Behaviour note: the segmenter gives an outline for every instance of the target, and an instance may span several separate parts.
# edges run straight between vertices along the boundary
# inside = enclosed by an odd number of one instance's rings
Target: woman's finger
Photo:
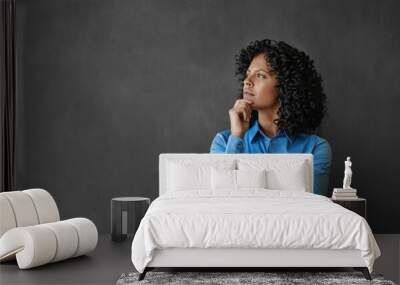
[[[245,109],[243,109],[243,117],[244,121],[247,121],[247,113]]]
[[[249,105],[245,105],[244,109],[246,113],[246,121],[249,121],[250,119],[252,110],[250,106]]]
[[[246,113],[247,121],[251,120],[250,119],[251,113],[252,111],[250,107],[248,106],[246,106],[245,111],[246,109]]]
[[[239,108],[239,112],[243,113],[242,114],[243,120],[246,121],[248,120],[249,108],[245,105],[241,105]]]
[[[239,104],[239,106],[242,106],[240,107],[251,109],[251,104],[249,104],[249,103],[245,101],[241,101]]]
[[[243,101],[244,101],[249,104],[250,104],[250,105],[254,103],[254,102],[247,99],[243,99]]]
[[[249,121],[250,119],[251,113],[252,111],[251,106],[252,102],[248,100],[244,100],[237,100],[235,104],[233,109],[239,114],[241,114],[243,120],[245,121]]]

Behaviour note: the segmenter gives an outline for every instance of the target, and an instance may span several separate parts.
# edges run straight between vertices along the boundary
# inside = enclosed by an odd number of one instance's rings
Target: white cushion
[[[16,257],[18,265],[20,269],[26,269],[36,267],[44,264],[82,255],[91,251],[96,247],[98,239],[98,235],[96,227],[90,220],[82,218],[73,219],[51,223],[25,227],[20,227],[14,228],[6,232],[0,239],[0,261],[7,260]]]
[[[311,184],[307,174],[310,170],[308,169],[309,165],[306,160],[302,161],[296,160],[271,160],[267,161],[263,160],[254,160],[238,159],[237,164],[239,170],[259,170],[266,169],[266,174],[267,188],[274,190],[303,191],[310,191],[307,186]]]
[[[26,269],[42,265],[51,262],[57,250],[57,240],[52,230],[42,225],[34,225],[36,226],[20,227],[14,228],[6,232],[0,239],[0,261],[4,260],[8,260],[16,257],[18,265],[20,269]]]
[[[60,218],[57,206],[50,193],[42,189],[28,189],[30,190],[4,192],[0,193],[0,210],[1,214],[0,229],[0,236],[10,229],[14,227],[29,226],[44,223],[59,221]]]
[[[52,232],[55,236],[57,241],[57,248],[56,252],[51,261],[51,262],[55,262],[69,258],[74,256],[78,249],[79,239],[77,231],[72,228],[70,223],[66,221],[60,221],[58,222],[43,224],[44,227],[50,228]]]
[[[216,190],[223,189],[238,190],[242,188],[266,188],[266,172],[264,169],[258,170],[237,170],[223,169],[219,169],[211,168],[211,189]]]
[[[28,189],[21,192],[29,195],[34,204],[38,218],[38,223],[40,224],[54,222],[60,220],[58,209],[54,199],[50,194],[50,193],[43,189]]]
[[[98,240],[98,234],[97,229],[94,223],[88,219],[84,218],[72,218],[74,219],[65,220],[66,223],[70,223],[75,229],[78,233],[79,239],[78,247],[74,255],[74,257],[82,255],[94,250],[96,248]]]
[[[0,193],[3,197],[7,199],[10,204],[13,211],[17,227],[35,225],[39,223],[38,216],[34,205],[32,200],[29,195],[20,191],[12,191],[8,192],[4,192]]]
[[[265,169],[257,170],[242,170],[238,169],[240,170],[236,170],[237,180],[237,187],[240,188],[266,188],[267,186],[267,178]]]
[[[236,172],[235,170],[225,169],[221,169],[211,168],[211,189],[215,190],[222,189],[229,189],[233,190],[236,189]]]
[[[17,226],[13,211],[13,210],[10,203],[7,198],[1,195],[0,196],[0,237],[7,231]]]
[[[167,167],[167,191],[180,191],[198,189],[211,189],[211,168],[222,169],[235,169],[235,161],[231,160],[201,160],[172,160],[168,162]]]

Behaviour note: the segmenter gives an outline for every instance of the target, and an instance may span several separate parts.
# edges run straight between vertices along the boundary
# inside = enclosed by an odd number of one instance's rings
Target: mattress
[[[277,190],[255,189],[242,189],[238,191],[231,191],[226,189],[217,191],[195,190],[168,192],[154,200],[140,224],[132,243],[132,261],[136,269],[141,273],[152,259],[156,249],[180,248],[205,249],[209,248],[286,249],[306,249],[359,250],[366,265],[371,273],[375,258],[380,257],[380,251],[369,226],[365,219],[357,214],[334,203],[327,197],[306,192]]]

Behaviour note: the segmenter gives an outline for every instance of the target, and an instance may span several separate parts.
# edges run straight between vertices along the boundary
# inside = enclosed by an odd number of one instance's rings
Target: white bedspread
[[[236,191],[219,191],[216,197],[215,193],[192,191],[184,191],[167,193],[154,200],[142,221],[135,235],[132,246],[132,261],[136,269],[141,273],[151,260],[154,249],[161,249],[174,247],[182,248],[290,248],[313,249],[359,249],[367,267],[371,273],[374,261],[381,254],[369,226],[364,218],[332,202],[326,197],[305,192],[251,189]]]

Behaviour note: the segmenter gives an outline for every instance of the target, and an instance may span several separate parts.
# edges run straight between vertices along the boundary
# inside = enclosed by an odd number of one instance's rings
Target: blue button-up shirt
[[[313,188],[315,194],[328,195],[328,187],[331,162],[331,149],[329,143],[325,140],[316,135],[299,134],[289,137],[285,131],[280,129],[274,137],[270,138],[263,133],[257,120],[253,125],[248,129],[244,135],[243,139],[237,136],[232,135],[230,131],[226,130],[218,133],[213,140],[210,149],[210,153],[309,153],[313,154],[314,183]]]

